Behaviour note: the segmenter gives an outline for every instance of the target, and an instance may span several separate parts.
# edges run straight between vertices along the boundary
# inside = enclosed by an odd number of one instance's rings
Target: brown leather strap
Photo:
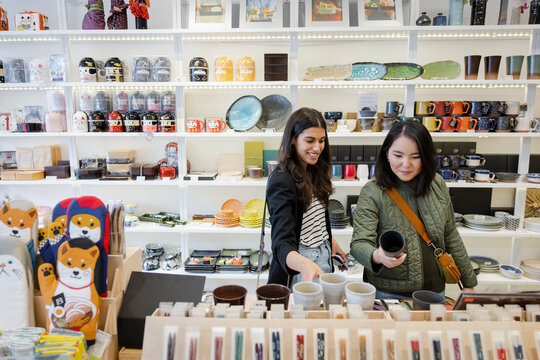
[[[432,241],[423,223],[414,212],[394,187],[390,189],[384,189],[387,193],[394,201],[415,228],[425,242],[429,245],[431,245]]]

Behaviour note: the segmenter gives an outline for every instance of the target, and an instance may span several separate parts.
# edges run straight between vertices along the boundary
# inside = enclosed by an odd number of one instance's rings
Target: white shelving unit
[[[63,89],[66,95],[67,119],[75,112],[75,94],[80,91],[115,90],[176,91],[177,133],[72,133],[70,123],[66,133],[0,133],[0,151],[43,143],[61,142],[64,156],[70,159],[74,168],[82,153],[104,155],[105,147],[124,148],[142,147],[139,154],[145,163],[163,158],[163,145],[170,141],[178,142],[181,176],[186,172],[186,160],[190,159],[193,170],[215,169],[217,154],[225,152],[241,152],[243,141],[263,141],[274,149],[278,147],[282,132],[184,133],[185,118],[193,116],[223,116],[232,100],[246,94],[261,96],[278,93],[288,96],[294,107],[311,106],[323,110],[356,109],[356,95],[359,90],[379,92],[380,106],[387,100],[399,100],[405,104],[406,116],[412,116],[415,100],[442,98],[484,100],[490,98],[518,100],[529,104],[528,116],[539,115],[540,106],[536,93],[540,80],[508,80],[504,78],[497,80],[449,80],[365,81],[302,81],[305,69],[310,66],[369,61],[385,62],[408,61],[423,64],[434,60],[459,59],[472,52],[487,55],[498,53],[504,55],[540,53],[540,25],[421,27],[412,26],[388,27],[306,28],[297,26],[298,0],[290,0],[290,27],[267,29],[194,30],[179,26],[184,22],[187,1],[169,0],[155,5],[151,10],[150,26],[161,26],[155,19],[173,28],[163,29],[108,31],[87,31],[70,28],[70,21],[61,15],[49,14],[52,30],[39,32],[0,32],[0,57],[28,57],[28,46],[35,50],[31,56],[45,58],[49,53],[65,52],[68,81],[64,83],[16,84],[0,84],[0,112],[10,106],[27,104],[26,99],[43,99],[45,90]],[[70,179],[25,181],[0,181],[0,194],[12,192],[45,202],[63,195],[99,194],[105,198],[124,197],[141,204],[141,212],[161,210],[178,211],[186,221],[195,213],[215,213],[224,199],[236,197],[246,200],[263,197],[267,180],[217,181],[113,181]],[[129,66],[132,57],[139,54],[168,55],[173,64],[173,81],[165,83],[79,83],[76,68],[81,57],[94,56],[100,60],[117,55]],[[146,242],[168,239],[181,248],[184,260],[194,247],[217,246],[221,237],[239,237],[235,242],[256,249],[259,229],[209,227],[190,223],[172,228],[144,223],[126,230],[129,239],[139,237]],[[256,82],[215,82],[197,83],[189,82],[189,60],[194,56],[205,56],[213,70],[213,57],[228,54],[252,56],[257,62]],[[506,153],[498,144],[519,143],[519,174],[528,173],[530,153],[540,148],[540,133],[468,133],[432,133],[435,141],[472,141],[493,143],[490,148]],[[523,242],[538,239],[538,235],[527,230],[484,232],[460,227],[463,238],[508,239],[509,262],[517,266],[522,255]],[[516,215],[523,216],[526,188],[540,188],[540,184],[529,183],[523,176],[518,183],[448,183],[448,187],[487,188],[503,191],[516,191],[513,195]],[[266,52],[289,53],[289,81],[263,82],[262,55]],[[330,142],[334,144],[381,144],[386,133],[329,133]],[[495,274],[481,274],[479,283],[491,285],[540,285],[526,279],[514,281]],[[358,193],[365,181],[336,181],[336,197]],[[218,281],[250,278],[247,274],[213,274],[207,277]],[[353,229],[333,230],[341,244],[346,245]],[[58,14],[64,14],[74,9],[64,0],[57,0]],[[418,9],[421,0],[412,0],[404,5]],[[39,0],[27,0],[39,10]],[[70,13],[70,20],[78,15]]]

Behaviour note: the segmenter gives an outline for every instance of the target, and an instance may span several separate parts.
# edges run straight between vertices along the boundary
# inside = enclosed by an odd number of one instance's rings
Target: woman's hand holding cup
[[[406,257],[406,253],[403,253],[401,256],[397,257],[387,256],[384,252],[384,250],[380,247],[373,252],[372,257],[372,261],[376,264],[381,264],[388,268],[393,268],[398,266],[403,263]]]

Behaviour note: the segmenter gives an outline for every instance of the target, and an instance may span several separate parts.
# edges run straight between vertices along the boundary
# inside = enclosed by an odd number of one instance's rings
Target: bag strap
[[[258,264],[257,269],[257,275],[256,288],[260,287],[259,286],[259,281],[262,268],[263,257],[265,244],[264,240],[265,238],[265,234],[266,212],[266,195],[265,193],[265,198],[263,212],[263,216],[261,230],[259,246]]]
[[[423,223],[422,222],[399,193],[394,187],[390,189],[384,189],[387,193],[393,200],[415,228],[425,242],[430,246],[436,248],[431,239]]]

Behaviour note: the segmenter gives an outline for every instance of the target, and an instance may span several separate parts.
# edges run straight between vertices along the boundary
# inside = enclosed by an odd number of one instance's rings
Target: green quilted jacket
[[[362,188],[354,214],[353,221],[354,230],[351,242],[351,254],[365,267],[364,271],[368,281],[381,291],[398,292],[411,292],[422,289],[423,281],[422,251],[420,247],[423,240],[413,226],[387,193],[372,180]],[[477,280],[469,260],[468,255],[455,223],[453,207],[448,189],[441,176],[437,174],[431,185],[431,191],[425,196],[415,197],[412,189],[404,183],[398,180],[397,190],[415,213],[420,217],[430,236],[436,245],[452,255],[462,274],[461,280],[464,287],[471,288],[477,286]],[[385,230],[396,230],[403,234],[406,240],[407,257],[401,265],[391,269],[387,268],[381,264],[374,264],[371,259],[373,253],[379,246],[378,238]],[[439,272],[443,273],[439,265]]]

